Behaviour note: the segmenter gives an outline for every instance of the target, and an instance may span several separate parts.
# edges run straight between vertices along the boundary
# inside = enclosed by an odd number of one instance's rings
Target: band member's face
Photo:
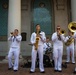
[[[46,39],[46,42],[49,42],[49,39]]]
[[[67,33],[70,35],[70,32]]]
[[[69,35],[72,36],[74,34],[71,32],[69,32]]]
[[[57,32],[61,31],[60,30],[60,27],[57,27]]]
[[[19,31],[15,29],[14,32],[14,34],[18,35],[19,32],[17,32]]]
[[[40,30],[40,25],[37,25],[36,28],[36,30]]]

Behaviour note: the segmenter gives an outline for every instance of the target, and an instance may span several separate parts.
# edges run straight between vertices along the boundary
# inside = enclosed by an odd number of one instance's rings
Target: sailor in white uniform
[[[62,62],[63,48],[63,42],[65,38],[63,34],[61,34],[61,31],[60,26],[57,26],[57,30],[54,34],[53,32],[52,38],[53,46],[53,56],[55,67],[54,66],[54,71],[56,72],[59,71],[57,72],[62,72]]]
[[[10,49],[8,55],[8,60],[9,66],[8,70],[11,70],[13,68],[14,71],[17,71],[18,69],[19,64],[19,60],[20,48],[20,43],[22,38],[21,35],[18,35],[19,32],[18,29],[15,29],[13,33],[10,34],[12,35],[8,38],[8,42],[9,40],[11,44],[10,45]],[[14,63],[13,65],[12,61],[12,57],[14,54],[14,60],[15,58]]]
[[[69,31],[69,35],[65,38],[65,43],[70,39],[72,39],[71,43],[65,45],[68,45],[66,46],[67,54],[67,58],[66,63],[69,63],[70,61],[70,55],[71,57],[73,65],[75,63],[74,54],[74,39],[72,38],[73,34],[73,33]]]
[[[36,32],[33,32],[31,36],[31,42],[33,46],[32,47],[32,53],[31,58],[32,62],[31,66],[30,73],[34,73],[35,71],[35,67],[37,54],[38,51],[39,61],[39,68],[41,73],[44,73],[45,72],[43,64],[43,49],[44,43],[46,40],[45,33],[42,31],[40,31],[40,25],[38,23],[36,26]],[[38,46],[37,50],[35,49],[36,45],[35,47],[36,43],[36,37],[39,37]],[[37,34],[37,32],[38,32],[38,33]]]
[[[75,40],[75,55],[76,53],[76,32],[75,30],[73,37]],[[76,62],[75,64],[74,72],[72,73],[76,74]],[[76,59],[74,60],[76,61]]]

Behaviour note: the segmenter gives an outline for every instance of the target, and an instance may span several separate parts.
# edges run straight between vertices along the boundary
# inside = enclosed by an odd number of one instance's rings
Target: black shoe
[[[8,70],[12,70],[12,68],[8,68]]]
[[[45,71],[41,71],[43,72],[39,72],[41,73],[45,73]]]
[[[19,70],[14,70],[14,72],[17,72]]]
[[[62,70],[58,70],[58,72],[62,72]]]
[[[35,73],[32,71],[30,71],[30,73]]]
[[[74,64],[76,63],[71,63]]]
[[[54,72],[58,72],[58,70],[54,70]]]
[[[76,71],[72,72],[75,74],[76,74]]]

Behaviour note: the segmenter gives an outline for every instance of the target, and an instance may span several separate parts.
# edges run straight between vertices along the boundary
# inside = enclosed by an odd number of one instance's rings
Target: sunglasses
[[[57,30],[60,30],[60,28],[57,28]]]

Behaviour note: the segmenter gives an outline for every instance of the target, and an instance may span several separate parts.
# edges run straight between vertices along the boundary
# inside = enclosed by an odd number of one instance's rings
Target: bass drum
[[[50,60],[49,56],[45,55],[44,54],[43,61],[44,67],[53,67],[53,64]]]

